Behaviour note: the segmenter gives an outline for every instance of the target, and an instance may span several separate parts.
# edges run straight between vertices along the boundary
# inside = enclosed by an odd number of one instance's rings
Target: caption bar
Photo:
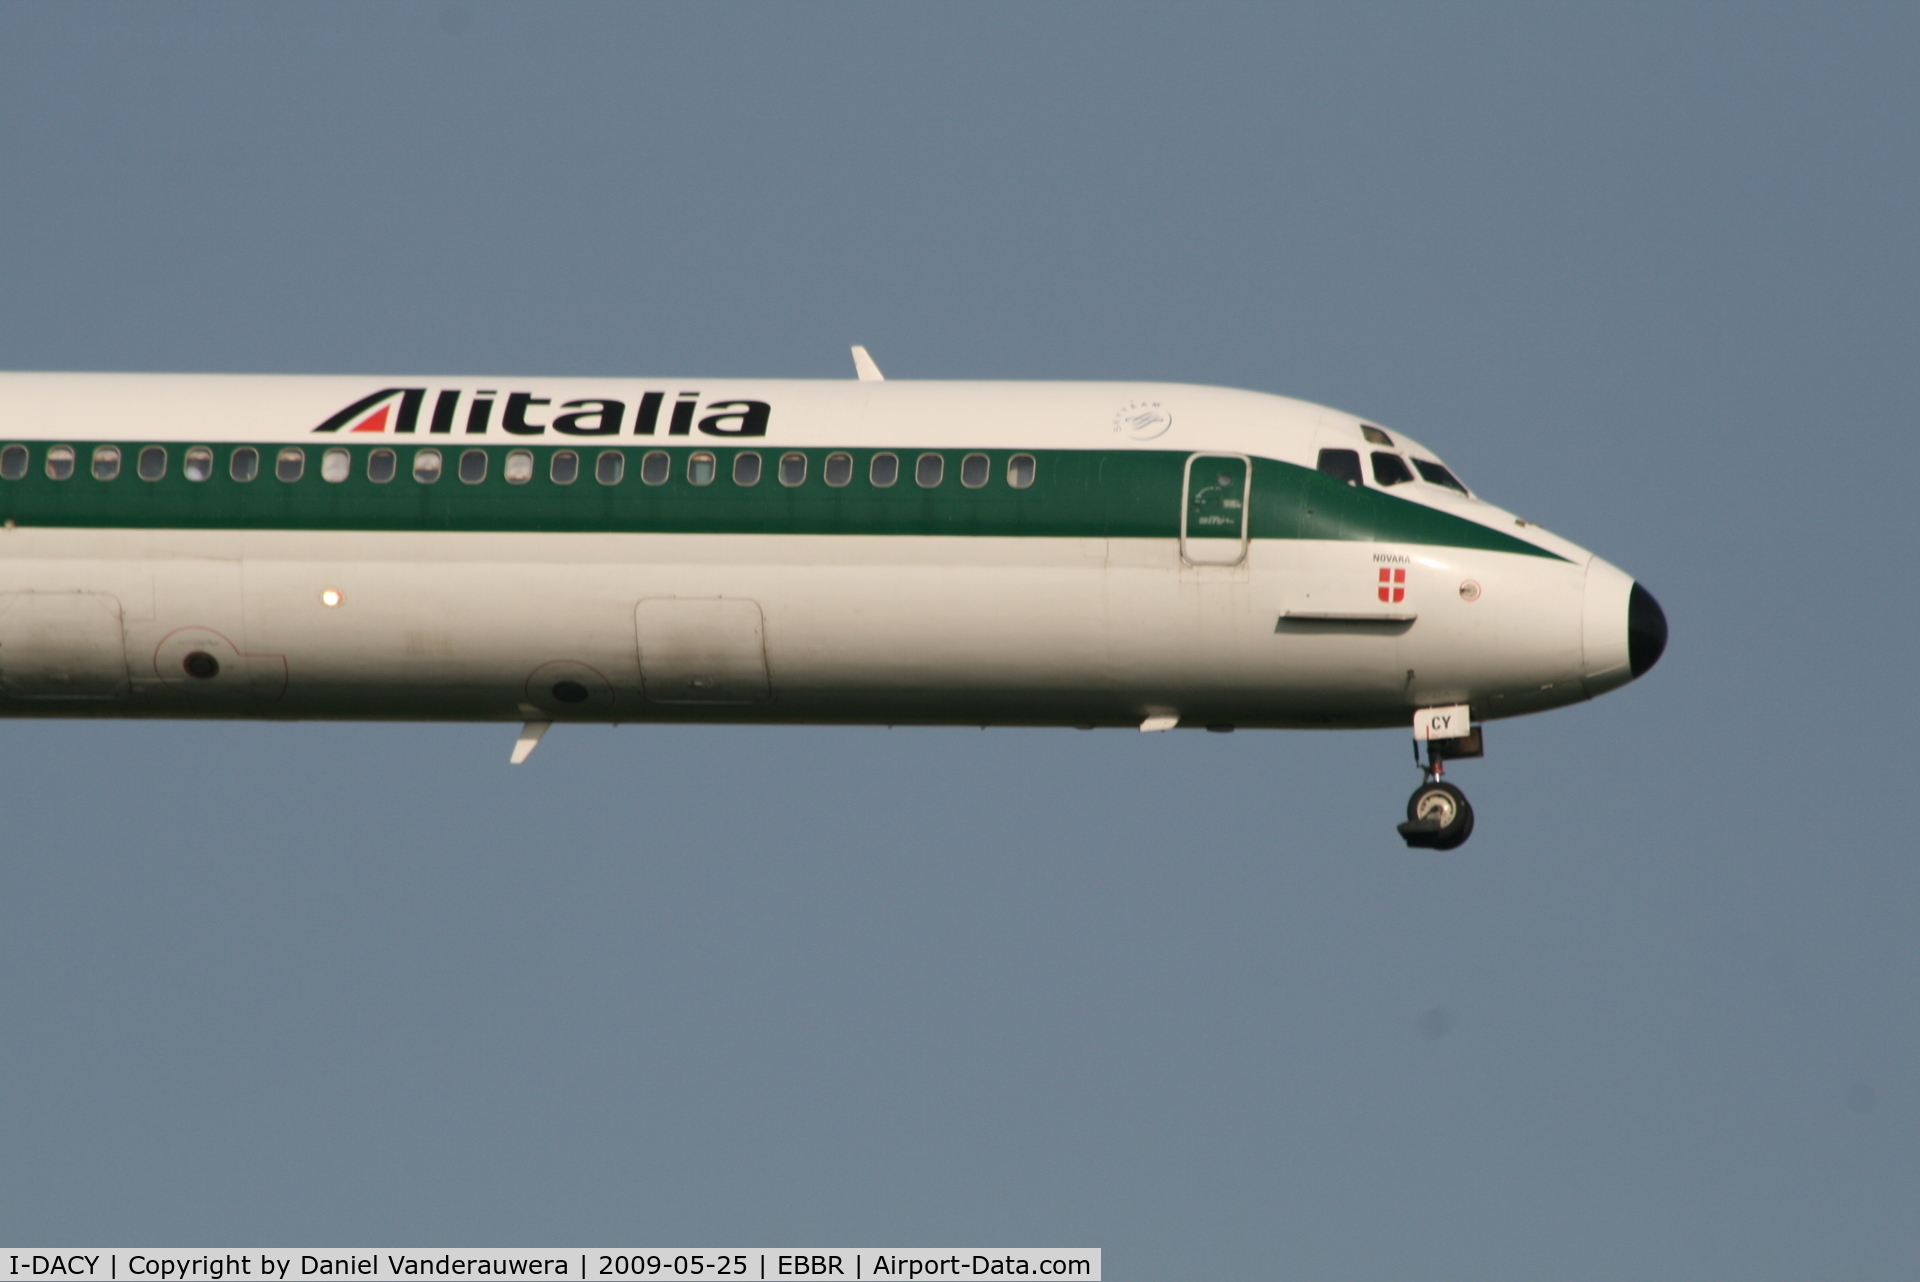
[[[353,1279],[362,1282],[397,1282],[437,1278],[602,1279],[702,1278],[707,1279],[865,1279],[1053,1278],[1100,1282],[1101,1249],[981,1248],[962,1249],[786,1248],[574,1248],[542,1249],[92,1249],[0,1249],[0,1282],[31,1278],[45,1282],[285,1282],[319,1279]]]

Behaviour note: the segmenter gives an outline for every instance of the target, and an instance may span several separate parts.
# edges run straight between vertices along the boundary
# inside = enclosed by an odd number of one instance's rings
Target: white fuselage
[[[0,709],[11,715],[1128,725],[1171,715],[1187,726],[1402,726],[1418,707],[1469,703],[1477,720],[1531,712],[1593,696],[1630,680],[1628,576],[1589,553],[1443,483],[1329,480],[1321,450],[1439,462],[1397,432],[1381,447],[1352,416],[1263,394],[1173,385],[542,379],[424,379],[0,374],[0,446],[26,453],[0,457]],[[439,450],[437,480],[414,479],[420,450]],[[304,454],[297,479],[274,474],[286,449]],[[882,453],[898,458],[899,480],[875,486]],[[603,453],[621,456],[614,484],[595,479]],[[241,450],[258,453],[259,475],[236,480]],[[316,431],[383,389],[393,394]],[[119,450],[114,476],[95,450]],[[579,478],[557,482],[571,452]]]

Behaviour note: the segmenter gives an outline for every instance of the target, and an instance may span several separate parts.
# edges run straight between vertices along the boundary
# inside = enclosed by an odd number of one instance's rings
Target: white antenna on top
[[[884,376],[864,345],[853,345],[851,350],[858,381],[884,381]]]

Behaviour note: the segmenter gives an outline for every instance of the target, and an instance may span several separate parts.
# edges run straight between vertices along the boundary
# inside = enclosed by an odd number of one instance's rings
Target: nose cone
[[[1653,667],[1663,654],[1668,638],[1668,624],[1663,611],[1654,597],[1636,581],[1629,596],[1627,622],[1629,661],[1632,677],[1637,679]]]
[[[1651,594],[1624,572],[1595,556],[1587,565],[1583,605],[1582,635],[1584,692],[1591,698],[1618,688],[1647,673],[1661,657],[1669,633],[1664,613]]]

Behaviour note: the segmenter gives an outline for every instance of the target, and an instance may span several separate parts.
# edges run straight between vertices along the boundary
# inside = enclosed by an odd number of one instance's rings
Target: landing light
[[[321,591],[320,598],[322,605],[330,608],[340,606],[344,600],[344,594],[337,589],[329,588]]]

